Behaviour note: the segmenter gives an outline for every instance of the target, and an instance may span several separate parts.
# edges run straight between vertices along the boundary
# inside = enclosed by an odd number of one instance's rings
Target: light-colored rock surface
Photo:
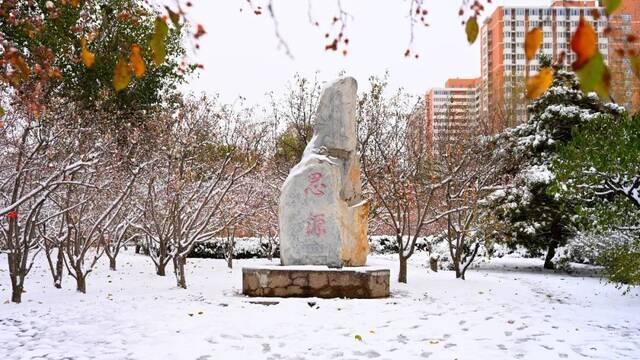
[[[280,235],[281,257],[282,265],[326,265],[331,267],[354,266],[364,266],[368,252],[367,227],[369,204],[362,199],[359,158],[355,148],[357,144],[355,115],[357,100],[357,84],[355,79],[348,77],[336,81],[328,85],[323,91],[316,114],[314,126],[314,136],[306,148],[302,159],[291,171],[283,186],[280,201]]]

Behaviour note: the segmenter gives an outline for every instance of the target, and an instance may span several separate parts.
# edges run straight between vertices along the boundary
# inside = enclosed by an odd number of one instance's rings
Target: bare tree
[[[133,221],[128,213],[129,208],[125,208],[118,216],[118,220],[114,221],[115,226],[105,229],[101,233],[101,246],[103,246],[105,254],[108,257],[110,270],[116,271],[117,267],[117,258],[121,249],[126,248],[127,244],[129,244],[140,236],[140,234],[135,232],[130,222]]]
[[[67,129],[49,126],[45,116],[21,109],[19,104],[15,104],[15,108],[7,117],[6,125],[0,128],[0,146],[3,150],[3,155],[0,160],[0,198],[4,204],[0,208],[0,250],[8,255],[9,274],[12,286],[12,302],[20,303],[25,279],[31,269],[35,255],[33,251],[39,249],[40,238],[37,230],[43,211],[50,197],[59,187],[67,182],[67,178],[95,162],[95,154],[88,154],[82,157],[66,156],[56,151],[56,140],[69,135]]]
[[[398,282],[407,282],[407,261],[414,253],[418,237],[424,234],[428,226],[446,216],[449,212],[441,212],[436,202],[438,192],[450,182],[455,173],[442,177],[437,173],[430,159],[427,139],[422,119],[423,107],[421,100],[417,100],[400,91],[389,97],[385,96],[386,81],[375,78],[371,78],[371,90],[361,98],[359,110],[362,162],[366,183],[372,190],[375,200],[371,211],[394,233],[398,247],[399,267]]]
[[[82,185],[67,185],[65,191],[61,193],[58,203],[63,205],[66,210],[60,215],[68,233],[65,240],[62,244],[65,256],[65,264],[69,273],[76,281],[76,287],[79,292],[86,293],[86,278],[93,270],[97,262],[104,252],[105,234],[115,233],[121,225],[122,218],[121,214],[127,199],[138,177],[140,170],[136,169],[129,173],[117,173],[115,167],[110,167],[104,162],[89,171],[80,172],[73,179],[75,183],[81,181]],[[89,252],[93,252],[92,258],[88,259]],[[123,179],[116,179],[121,175]]]
[[[446,239],[453,267],[457,278],[465,279],[465,273],[474,260],[480,247],[485,240],[479,228],[479,220],[482,214],[482,200],[491,192],[496,189],[497,172],[499,168],[498,160],[488,144],[476,135],[482,126],[476,119],[470,118],[464,131],[457,133],[455,137],[437,144],[438,148],[435,160],[440,173],[452,179],[446,184],[443,196],[443,210],[447,213],[446,222]]]
[[[210,100],[204,98],[186,102],[182,110],[174,117],[167,117],[167,131],[163,136],[163,146],[157,151],[154,170],[146,181],[147,200],[140,206],[142,217],[139,224],[134,225],[149,240],[151,256],[159,276],[165,274],[164,268],[172,259],[178,287],[186,288],[185,266],[187,257],[197,243],[210,239],[238,219],[221,216],[221,208],[225,199],[232,190],[240,184],[240,180],[255,169],[257,162],[256,149],[260,139],[260,126],[248,124],[247,119],[251,117],[251,111],[238,112],[229,107],[220,107]]]

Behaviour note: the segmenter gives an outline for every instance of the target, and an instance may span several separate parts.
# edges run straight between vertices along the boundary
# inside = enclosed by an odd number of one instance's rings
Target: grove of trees
[[[297,162],[312,134],[312,126],[321,88],[319,80],[296,76],[284,96],[270,95],[266,108],[222,104],[217,97],[183,95],[178,88],[198,66],[186,64],[186,37],[202,37],[204,29],[191,30],[183,10],[158,10],[139,0],[35,1],[11,0],[0,4],[1,67],[0,102],[0,251],[7,256],[13,302],[20,303],[34,260],[44,253],[55,287],[61,288],[65,273],[70,275],[80,293],[90,292],[89,279],[98,262],[108,258],[111,271],[116,271],[121,248],[133,243],[145,249],[158,276],[166,276],[166,267],[171,263],[178,287],[187,288],[188,257],[197,244],[224,237],[228,267],[232,266],[236,235],[262,236],[269,244],[269,257],[276,252],[279,189],[290,168]],[[371,202],[370,233],[393,236],[397,250],[400,282],[408,282],[408,261],[416,252],[418,240],[432,234],[445,241],[452,270],[462,280],[479,252],[489,252],[494,243],[524,247],[533,254],[546,250],[545,268],[553,268],[557,248],[575,239],[616,239],[612,241],[590,241],[599,251],[596,263],[604,265],[611,281],[632,285],[640,283],[640,126],[640,118],[584,89],[585,78],[594,88],[599,84],[576,67],[577,74],[546,62],[548,79],[541,79],[528,90],[542,95],[529,106],[530,120],[498,134],[490,134],[479,120],[454,140],[433,145],[427,142],[424,100],[401,89],[393,91],[387,86],[388,74],[361,84],[357,114],[364,192]],[[422,2],[411,1],[412,8],[422,14]],[[474,2],[472,20],[480,14],[479,2]],[[467,26],[471,40],[475,28]]]

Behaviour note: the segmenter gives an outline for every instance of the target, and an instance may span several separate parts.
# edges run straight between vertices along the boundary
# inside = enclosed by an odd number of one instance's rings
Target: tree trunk
[[[431,257],[430,260],[430,267],[431,271],[436,272],[438,271],[438,258],[435,258]]]
[[[545,258],[544,267],[544,269],[554,270],[555,269],[555,265],[552,261],[556,253],[556,251],[558,244],[556,241],[551,241],[548,248],[547,254]]]
[[[399,257],[399,267],[398,282],[403,283],[407,283],[407,258],[406,258],[400,254]]]
[[[452,259],[453,266],[455,271],[456,277],[458,279],[462,278],[464,281],[464,275],[461,270],[460,265],[460,258],[459,254],[456,254]],[[456,251],[457,252],[458,252],[457,248]]]
[[[10,274],[11,281],[12,287],[12,294],[11,301],[15,303],[21,303],[21,298],[23,290],[23,286],[21,281],[20,280],[18,275],[14,274]]]
[[[61,286],[62,277],[63,273],[64,259],[64,253],[61,247],[59,247],[56,262],[54,278],[54,287],[59,289],[63,288]]]
[[[136,244],[135,247],[135,254],[140,254],[140,250],[141,246],[138,244]]]
[[[20,286],[15,285],[17,286],[12,286],[12,294],[11,301],[15,303],[21,303],[21,298],[23,290],[23,288],[24,287]]]
[[[187,287],[186,282],[185,271],[185,267],[186,259],[180,256],[176,256],[176,264],[175,262],[176,268],[177,286],[181,288],[186,289]]]
[[[78,271],[76,275],[77,291],[82,293],[85,294],[86,294],[86,275],[84,274],[80,271]]]
[[[116,271],[116,257],[114,256],[109,258],[109,262],[110,270],[115,271]]]
[[[158,261],[158,265],[156,267],[156,274],[159,276],[166,276],[166,270],[165,272],[166,264],[167,263],[165,263],[159,259]]]

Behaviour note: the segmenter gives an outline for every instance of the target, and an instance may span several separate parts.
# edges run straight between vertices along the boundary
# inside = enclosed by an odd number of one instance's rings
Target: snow
[[[22,304],[0,303],[0,359],[224,359],[527,359],[640,358],[640,291],[634,289],[626,296],[594,275],[596,268],[578,265],[574,275],[541,271],[540,259],[505,258],[482,262],[477,269],[469,270],[466,281],[456,280],[450,271],[429,272],[427,253],[418,253],[411,258],[408,285],[392,282],[392,298],[378,300],[310,299],[257,299],[240,296],[242,267],[278,264],[262,259],[236,261],[233,270],[227,270],[224,260],[189,259],[187,266],[188,290],[176,288],[173,276],[157,277],[149,258],[127,252],[120,255],[117,272],[108,271],[108,261],[101,261],[88,280],[88,294],[76,293],[72,279],[64,277],[62,290],[53,288],[44,257],[39,257],[27,281]],[[370,266],[392,268],[392,277],[396,277],[397,261],[392,255],[370,256]],[[8,299],[10,294],[5,255],[0,257],[0,299]]]
[[[524,169],[522,175],[526,183],[530,185],[541,184],[550,184],[554,180],[555,176],[549,169],[546,165],[534,165]]]

